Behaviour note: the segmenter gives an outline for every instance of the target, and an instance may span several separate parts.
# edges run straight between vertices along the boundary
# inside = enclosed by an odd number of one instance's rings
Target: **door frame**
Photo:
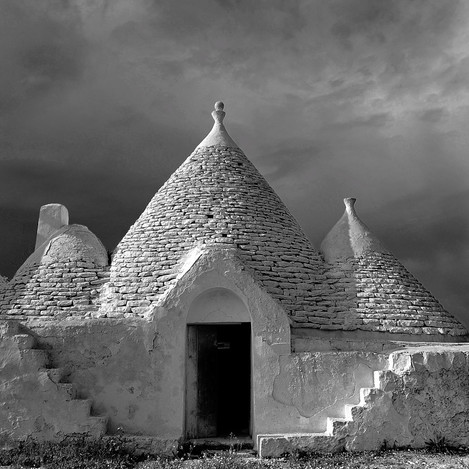
[[[254,404],[253,381],[253,332],[252,323],[247,321],[241,322],[219,322],[187,323],[186,328],[185,375],[184,406],[184,439],[188,440],[200,438],[197,435],[197,414],[190,419],[190,412],[197,412],[197,395],[194,399],[192,395],[192,402],[196,401],[196,409],[190,409],[189,401],[191,388],[190,384],[190,380],[197,380],[197,363],[194,367],[194,362],[189,355],[194,344],[191,345],[191,341],[196,340],[196,334],[190,332],[191,329],[196,332],[198,326],[224,326],[245,324],[249,324],[249,359],[250,363],[249,392],[250,399],[249,422],[249,437],[252,437],[254,428],[253,419]],[[219,438],[218,435],[212,438]]]

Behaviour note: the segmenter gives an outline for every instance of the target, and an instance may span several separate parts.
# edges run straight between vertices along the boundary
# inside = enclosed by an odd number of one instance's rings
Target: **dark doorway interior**
[[[187,382],[187,432],[189,438],[221,437],[230,435],[241,436],[248,436],[250,432],[251,398],[251,352],[250,348],[251,336],[249,322],[235,325],[188,325],[188,359]]]

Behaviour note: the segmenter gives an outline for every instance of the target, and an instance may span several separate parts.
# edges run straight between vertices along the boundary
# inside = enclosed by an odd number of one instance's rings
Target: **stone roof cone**
[[[244,266],[251,271],[255,279],[294,316],[294,309],[301,308],[301,301],[296,297],[307,296],[316,276],[322,273],[324,262],[296,221],[273,190],[228,134],[223,124],[225,113],[223,103],[217,102],[212,113],[215,123],[212,130],[159,190],[136,222],[117,246],[111,268],[111,293],[116,301],[114,309],[140,314],[174,283],[180,269],[181,259],[195,247],[205,249],[217,247],[234,249]],[[297,282],[310,283],[300,290],[288,279],[298,274]],[[138,305],[135,299],[136,290],[141,294],[142,301]]]
[[[340,291],[340,285],[345,285],[355,298],[350,301],[350,297],[341,305],[341,309],[347,312],[345,319],[347,330],[360,330],[374,332],[389,332],[397,334],[408,334],[424,336],[420,340],[445,340],[445,336],[450,340],[456,337],[468,336],[466,329],[448,312],[442,306],[420,282],[408,272],[405,268],[358,217],[354,206],[356,199],[347,197],[344,201],[347,210],[321,243],[321,250],[329,266],[329,272],[341,280],[335,285]]]
[[[356,198],[345,198],[344,203],[346,207],[344,214],[324,239],[321,245],[321,250],[325,257],[326,261],[333,261],[340,258],[359,257],[366,255],[368,253],[376,252],[387,253],[389,252],[363,222],[359,218],[355,210]]]

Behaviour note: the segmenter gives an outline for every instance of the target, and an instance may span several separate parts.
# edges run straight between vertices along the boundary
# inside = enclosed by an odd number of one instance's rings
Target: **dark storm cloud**
[[[433,108],[422,111],[417,113],[417,117],[421,120],[425,122],[436,123],[440,121],[445,116],[446,112],[446,111],[443,107],[439,107],[437,108]]]
[[[4,0],[0,6],[0,55],[4,72],[0,77],[0,111],[24,104],[29,100],[37,98],[68,81],[79,79],[83,70],[83,61],[86,54],[86,42],[80,34],[78,18],[67,2],[53,2],[55,14],[51,14],[46,2],[38,1],[33,3],[21,0]]]

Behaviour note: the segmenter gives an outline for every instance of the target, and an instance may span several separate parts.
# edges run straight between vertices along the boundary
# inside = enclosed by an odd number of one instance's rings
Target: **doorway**
[[[250,323],[238,324],[216,324],[188,325],[187,332],[186,422],[186,432],[188,438],[199,438],[222,437],[233,435],[238,437],[249,436],[251,432],[251,333]]]

